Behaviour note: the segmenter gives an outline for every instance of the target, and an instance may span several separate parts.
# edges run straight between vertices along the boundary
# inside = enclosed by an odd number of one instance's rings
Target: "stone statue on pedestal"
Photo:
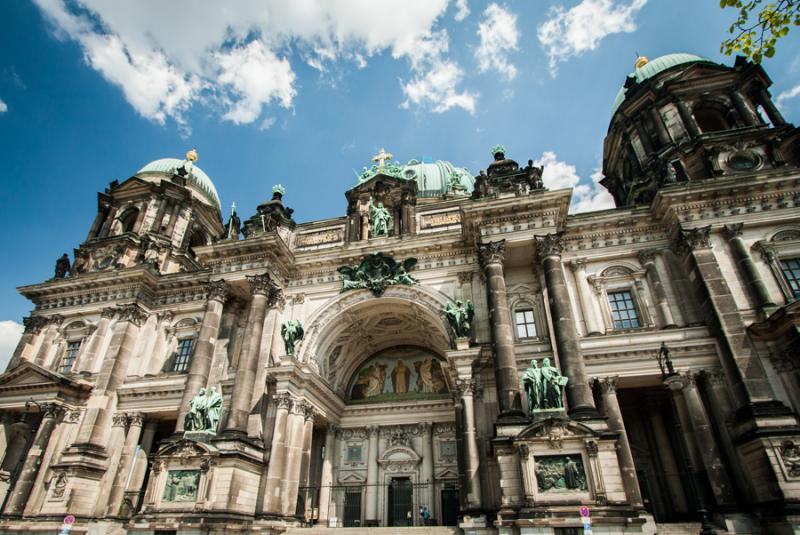
[[[290,320],[281,325],[281,334],[285,345],[286,355],[295,355],[295,345],[304,338],[304,330],[300,320]]]
[[[208,392],[205,388],[200,388],[197,395],[190,401],[190,409],[185,418],[184,425],[185,432],[195,432],[215,434],[218,425],[223,399],[221,392],[219,392],[212,386]]]
[[[464,338],[470,336],[472,327],[472,321],[474,314],[474,306],[470,300],[464,301],[458,300],[454,303],[447,303],[445,310],[445,315],[457,338]]]

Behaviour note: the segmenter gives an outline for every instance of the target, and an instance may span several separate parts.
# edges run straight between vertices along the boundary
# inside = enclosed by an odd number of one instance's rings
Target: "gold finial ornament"
[[[380,153],[372,157],[372,162],[379,162],[379,167],[384,167],[385,161],[393,159],[393,154],[385,152],[385,148],[381,148]]]
[[[643,67],[647,64],[649,63],[649,59],[647,57],[643,56],[637,56],[637,58],[635,62],[635,69],[639,69]]]
[[[186,159],[192,162],[196,161],[199,157],[197,151],[193,148],[187,152],[186,155]]]

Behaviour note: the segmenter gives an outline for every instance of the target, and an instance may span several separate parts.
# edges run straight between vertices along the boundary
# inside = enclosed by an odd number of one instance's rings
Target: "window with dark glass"
[[[794,298],[800,298],[800,258],[796,258],[794,259],[789,259],[780,261],[782,271]]]
[[[79,341],[71,341],[67,342],[67,346],[64,354],[62,358],[61,365],[59,370],[61,373],[65,373],[70,372],[73,366],[80,348],[81,342]]]
[[[532,309],[526,309],[524,310],[517,310],[515,313],[515,321],[518,338],[529,338],[536,337],[536,327],[534,317],[534,313]]]
[[[627,329],[640,327],[640,322],[634,302],[633,297],[630,291],[618,291],[616,292],[609,292],[608,296],[611,314],[615,329]]]
[[[194,339],[190,338],[179,340],[174,362],[173,364],[172,371],[177,372],[183,372],[187,370],[193,349]]]

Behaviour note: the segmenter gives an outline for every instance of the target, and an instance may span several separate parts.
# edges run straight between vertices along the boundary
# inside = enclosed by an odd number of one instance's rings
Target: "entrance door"
[[[406,526],[413,525],[413,497],[412,484],[409,477],[403,478],[393,478],[389,486],[388,495],[388,502],[389,506],[388,517],[388,526]]]
[[[459,496],[457,488],[447,486],[441,490],[441,519],[442,525],[449,526],[455,526],[458,524],[459,502]]]
[[[362,494],[360,486],[350,486],[345,487],[343,525],[345,527],[361,527],[361,514]]]

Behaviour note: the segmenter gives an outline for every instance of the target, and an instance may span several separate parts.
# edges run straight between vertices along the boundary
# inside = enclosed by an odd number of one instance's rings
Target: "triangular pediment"
[[[585,425],[565,417],[552,417],[539,420],[531,424],[522,430],[517,438],[535,438],[552,440],[552,437],[595,437],[599,435],[589,427]]]
[[[360,473],[356,472],[351,472],[340,475],[339,482],[344,484],[351,483],[353,484],[358,483],[364,483],[366,480]]]
[[[418,188],[416,181],[412,178],[406,179],[380,173],[378,173],[367,180],[355,186],[346,192],[346,196],[349,198],[357,197],[362,194],[369,193],[383,192],[393,190],[402,190],[411,191],[415,196]]]
[[[459,475],[458,472],[450,468],[445,468],[435,474],[436,480],[453,479],[458,479]]]
[[[84,381],[72,379],[61,374],[44,368],[30,361],[22,360],[19,364],[10,370],[0,375],[0,397],[11,394],[19,396],[20,391],[33,393],[45,391],[52,392],[59,392],[71,396],[80,396],[90,393],[92,385]]]

